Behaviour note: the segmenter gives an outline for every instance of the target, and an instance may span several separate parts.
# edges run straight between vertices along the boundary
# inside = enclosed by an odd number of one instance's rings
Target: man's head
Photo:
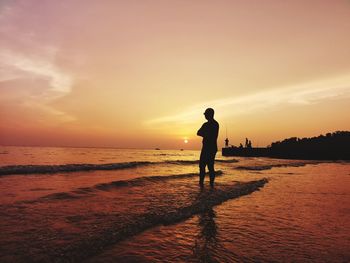
[[[208,120],[212,120],[214,117],[214,110],[211,108],[207,108],[204,113],[206,119]]]

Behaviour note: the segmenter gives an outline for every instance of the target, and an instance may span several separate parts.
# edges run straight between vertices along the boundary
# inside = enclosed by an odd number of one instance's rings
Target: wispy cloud
[[[2,40],[0,46],[0,87],[2,94],[0,99],[0,103],[6,104],[7,112],[23,112],[24,115],[38,116],[35,120],[39,122],[39,116],[45,116],[40,118],[55,122],[62,122],[71,121],[75,118],[68,113],[53,106],[54,101],[67,95],[72,92],[73,80],[71,74],[65,72],[63,68],[57,64],[57,56],[63,51],[59,47],[59,43],[51,37],[51,24],[49,20],[45,20],[48,16],[37,17],[30,9],[34,6],[26,1],[2,1],[0,4],[0,37]],[[51,7],[45,4],[42,10],[47,10]]]
[[[70,75],[62,71],[59,67],[55,65],[55,58],[57,49],[51,47],[43,48],[41,54],[25,54],[6,49],[0,51],[0,82],[10,81],[14,81],[22,79],[41,79],[46,80],[47,84],[45,87],[41,86],[41,91],[22,98],[17,99],[22,102],[20,106],[23,106],[34,110],[38,110],[54,116],[61,121],[71,121],[75,118],[64,112],[50,106],[50,102],[62,97],[70,93],[72,89],[73,81]],[[2,86],[6,89],[6,84]]]
[[[45,77],[50,79],[50,85],[49,90],[65,93],[67,93],[71,91],[72,80],[70,76],[61,71],[54,63],[56,49],[51,48],[46,50],[48,51],[45,55],[40,57],[32,57],[24,55],[7,50],[0,52],[0,57],[2,68],[6,69],[9,74],[11,71],[11,75],[2,75],[2,78],[19,78],[28,74],[40,77]]]
[[[178,123],[192,123],[196,122],[203,112],[205,108],[212,107],[221,115],[219,117],[244,115],[245,114],[257,112],[263,109],[272,109],[276,107],[292,105],[305,105],[314,104],[326,100],[350,97],[350,74],[328,79],[304,83],[276,88],[251,94],[234,97],[230,97],[201,103],[188,108],[182,112],[172,115],[164,116],[152,119],[145,122],[146,125],[152,125],[156,124],[161,125],[166,125]]]

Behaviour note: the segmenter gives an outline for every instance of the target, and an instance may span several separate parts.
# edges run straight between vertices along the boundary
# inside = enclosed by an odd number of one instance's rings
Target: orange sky
[[[254,145],[265,146],[273,141],[293,136],[313,136],[336,130],[350,130],[350,2],[346,0],[319,1],[245,1],[202,1],[181,0],[171,1],[34,1],[28,0],[20,1],[0,0],[0,145],[90,146],[191,149],[201,147],[196,132],[204,120],[203,113],[206,107],[214,107],[220,126],[220,146],[225,138],[226,127],[232,143],[237,145],[247,137],[251,139]],[[184,145],[185,137],[190,141]]]

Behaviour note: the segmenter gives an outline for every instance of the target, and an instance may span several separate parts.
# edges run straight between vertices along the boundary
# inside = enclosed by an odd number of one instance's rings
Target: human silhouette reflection
[[[211,208],[209,208],[199,215],[199,233],[195,242],[194,257],[200,262],[216,262],[213,254],[216,250],[218,242],[217,241],[217,227],[215,221],[216,216],[215,211]]]

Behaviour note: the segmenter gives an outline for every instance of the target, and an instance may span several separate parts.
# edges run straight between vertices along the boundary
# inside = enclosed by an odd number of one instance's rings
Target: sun
[[[188,139],[184,139],[184,143],[187,144],[189,142]]]

